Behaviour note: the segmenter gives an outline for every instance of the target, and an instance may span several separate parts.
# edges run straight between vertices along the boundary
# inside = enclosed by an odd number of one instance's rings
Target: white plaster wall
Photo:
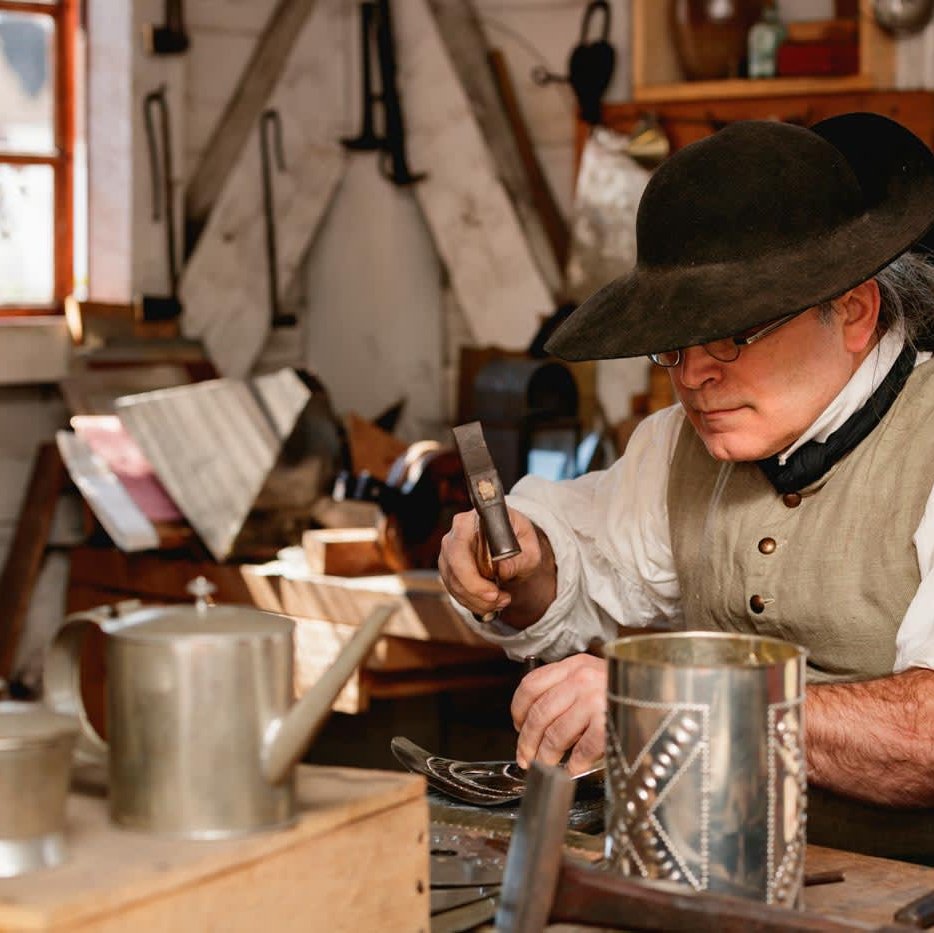
[[[231,95],[252,54],[255,44],[276,4],[276,0],[187,0],[185,8],[187,28],[191,43],[190,50],[186,57],[186,129],[182,167],[185,180],[190,179],[199,159],[203,153]]]
[[[896,58],[896,86],[902,90],[934,90],[934,19],[924,29],[912,35],[902,38],[897,45]]]
[[[379,174],[374,153],[358,153],[349,159],[346,175],[310,253],[307,274],[305,357],[309,368],[322,380],[339,412],[353,411],[370,419],[403,396],[408,399],[398,434],[411,440],[438,436],[445,429],[442,384],[442,269],[411,189],[393,187]]]
[[[94,141],[88,160],[88,199],[93,208],[89,216],[89,278],[97,301],[127,301],[133,290],[131,265],[132,219],[128,195],[133,186],[132,127],[128,118],[114,120],[114,115],[129,115],[132,107],[132,82],[126,80],[132,69],[131,60],[132,7],[125,3],[104,5],[97,0],[88,4],[88,39],[87,126],[88,138]]]

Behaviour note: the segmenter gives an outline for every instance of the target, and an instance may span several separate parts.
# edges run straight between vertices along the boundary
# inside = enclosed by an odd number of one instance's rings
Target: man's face
[[[674,387],[688,418],[712,456],[723,461],[752,461],[774,455],[792,444],[839,393],[867,353],[854,353],[845,336],[844,313],[835,306],[828,321],[822,318],[816,308],[808,310],[754,344],[742,347],[739,358],[727,364],[712,358],[701,346],[691,347],[682,352],[682,361],[669,371]]]

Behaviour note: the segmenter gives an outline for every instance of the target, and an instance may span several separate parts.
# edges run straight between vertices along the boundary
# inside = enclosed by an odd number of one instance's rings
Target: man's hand
[[[519,765],[526,769],[534,759],[549,765],[558,764],[567,750],[573,748],[567,767],[570,774],[578,774],[594,766],[605,754],[605,723],[607,680],[607,661],[582,653],[539,668],[526,675],[515,693],[511,707],[513,722],[519,734],[516,757]]]
[[[480,539],[479,519],[475,511],[460,513],[454,517],[451,529],[443,539],[438,564],[442,581],[450,594],[469,611],[481,616],[499,610],[504,622],[517,629],[524,628],[538,620],[554,599],[556,588],[556,572],[553,554],[547,539],[523,513],[508,509],[510,521],[522,551],[517,555],[496,563],[497,581],[490,580],[481,574],[478,562]]]

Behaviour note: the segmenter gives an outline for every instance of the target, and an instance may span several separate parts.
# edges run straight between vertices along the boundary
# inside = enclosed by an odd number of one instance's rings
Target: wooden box
[[[67,832],[70,860],[60,867],[0,881],[0,930],[41,930],[92,933],[214,933],[311,931],[427,931],[429,923],[428,809],[421,776],[393,772],[299,766],[300,819],[293,828],[222,841],[200,842],[171,840],[115,828],[109,822],[104,798],[74,793],[67,804]]]

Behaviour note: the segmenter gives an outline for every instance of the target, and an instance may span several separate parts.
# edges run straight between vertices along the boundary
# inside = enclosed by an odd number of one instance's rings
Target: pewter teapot
[[[290,824],[296,816],[294,767],[319,731],[337,694],[371,649],[397,605],[388,603],[375,608],[329,669],[293,706],[293,622],[284,616],[243,606],[213,606],[208,599],[213,586],[201,577],[188,585],[196,600],[194,605],[95,611],[68,616],[52,642],[45,666],[45,702],[56,710],[75,715],[82,725],[76,752],[79,761],[108,765],[111,819],[124,827],[186,838],[222,838]],[[106,633],[108,746],[89,722],[80,692],[80,653],[85,634],[93,626]]]

